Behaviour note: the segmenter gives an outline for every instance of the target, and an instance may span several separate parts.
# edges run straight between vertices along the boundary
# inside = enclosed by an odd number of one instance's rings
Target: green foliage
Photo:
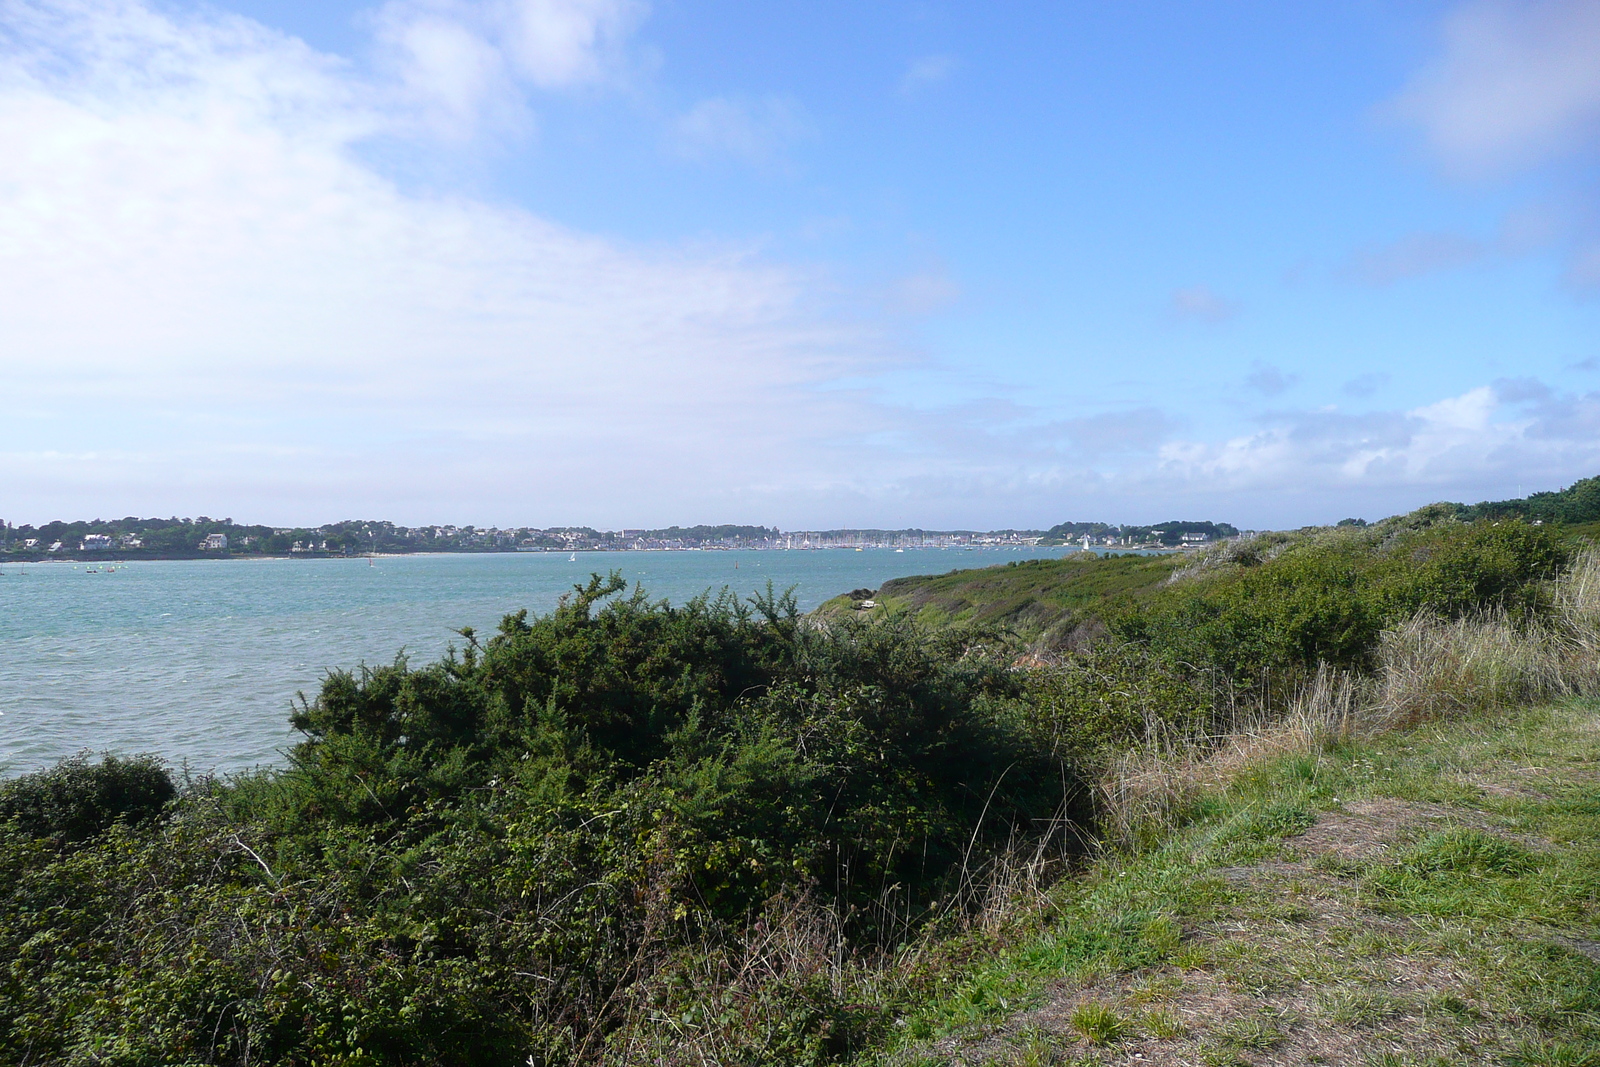
[[[614,577],[589,581],[547,617],[509,616],[487,642],[465,631],[466,647],[438,663],[335,672],[293,715],[305,737],[285,771],[197,785],[160,820],[131,821],[137,805],[109,829],[99,807],[79,821],[102,835],[68,854],[49,835],[80,834],[70,802],[27,802],[0,836],[0,957],[13,961],[0,996],[0,1060],[133,1063],[544,1063],[629,1061],[661,1033],[696,1033],[755,1062],[823,1063],[879,1033],[883,1018],[832,981],[791,968],[752,985],[730,978],[759,968],[758,934],[810,909],[836,918],[834,941],[793,932],[787,952],[825,961],[911,936],[975,863],[1061,813],[1065,794],[1082,792],[1019,711],[1023,687],[1004,645],[976,634],[930,634],[903,617],[881,625],[805,626],[788,597],[702,598],[679,608],[649,601]],[[68,800],[127,770],[114,760],[96,769],[76,764],[12,785],[7,797],[54,797],[47,783],[69,782]],[[650,1029],[668,1011],[681,1031]]]
[[[1098,1002],[1089,1002],[1074,1009],[1069,1020],[1072,1028],[1089,1043],[1097,1046],[1118,1044],[1132,1036],[1132,1026],[1113,1009]]]
[[[1093,621],[1127,598],[1138,595],[1170,577],[1179,562],[1171,557],[1127,554],[1106,556],[1079,554],[1063,558],[1021,561],[995,567],[951,572],[945,575],[898,578],[885,583],[873,596],[891,611],[906,611],[928,626],[977,626],[1000,627],[1051,648],[1088,644],[1096,629]]]
[[[1475,830],[1459,828],[1431,835],[1404,858],[1404,865],[1417,874],[1427,875],[1445,872],[1487,875],[1515,875],[1524,873],[1534,866],[1534,860],[1528,850],[1510,841]]]
[[[47,839],[56,845],[77,844],[97,835],[119,821],[137,823],[154,818],[175,795],[175,787],[163,766],[151,756],[122,759],[107,755],[100,763],[92,764],[82,755],[66,760],[49,770],[30,774],[0,784],[0,822],[10,820],[15,830],[28,837]]]
[[[960,925],[977,869],[1010,850],[1043,857],[1048,839],[1091,823],[1089,778],[1126,747],[1210,734],[1236,694],[1280,692],[1323,660],[1358,668],[1370,662],[1381,629],[1421,609],[1450,617],[1496,606],[1533,627],[1566,548],[1551,528],[1510,521],[1457,522],[1447,507],[1395,521],[1232,543],[1198,559],[1072,557],[886,584],[870,619],[843,610],[801,619],[790,596],[703,597],[676,608],[597,575],[542,618],[518,612],[437,662],[334,671],[291,717],[304,737],[284,770],[188,784],[182,795],[153,760],[75,760],[0,787],[0,1063],[87,1064],[425,1064],[834,1063],[877,1045],[995,1021],[1027,1000],[1029,975],[1114,973],[1173,961],[1186,923],[1214,911],[1225,888],[1197,865],[1259,859],[1310,825],[1329,772],[1318,759],[1289,760],[1194,809],[1204,829],[1164,859],[1099,879],[1008,966],[968,966],[957,938],[942,1021],[865,982],[863,960],[923,959],[903,946]],[[1453,829],[1424,839],[1395,863],[1352,872],[1385,908],[1533,924],[1578,923],[1600,893],[1592,864],[1566,863],[1485,833]],[[1524,1014],[1553,1021],[1600,1012],[1592,965],[1552,942],[1504,958],[1544,983]],[[1211,1051],[1262,1050],[1274,1040],[1265,1023]],[[926,992],[935,981],[919,962],[896,980]],[[1103,1020],[1088,1027],[1109,1043],[1117,1026]],[[1564,819],[1593,815],[1576,801]],[[1042,638],[1024,654],[1016,635]]]
[[[1525,617],[1540,608],[1544,581],[1552,577],[1566,560],[1566,547],[1554,530],[1515,521],[1455,523],[1426,512],[1368,528],[1351,527],[1280,541],[1259,553],[1247,545],[1233,554],[1233,563],[1159,589],[1129,605],[1109,621],[1112,632],[1172,664],[1182,664],[1221,690],[1284,694],[1320,662],[1355,668],[1369,667],[1381,632],[1423,609],[1447,618],[1498,606]]]
[[[1561,490],[1535,493],[1525,498],[1494,502],[1484,502],[1460,509],[1462,517],[1469,520],[1483,518],[1518,518],[1530,521],[1556,522],[1573,525],[1600,522],[1600,476],[1580,480]]]
[[[1026,720],[1041,745],[1067,761],[1083,761],[1109,750],[1121,750],[1133,743],[1194,735],[1210,724],[1212,707],[1209,692],[1183,673],[1134,646],[1093,649],[1028,673],[1021,702],[1026,708]]]

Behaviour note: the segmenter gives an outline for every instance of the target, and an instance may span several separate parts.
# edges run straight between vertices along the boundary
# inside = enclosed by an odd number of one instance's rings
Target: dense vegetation
[[[1107,614],[1111,637],[1149,649],[1158,659],[1205,678],[1232,702],[1242,690],[1256,704],[1288,696],[1320,662],[1344,668],[1370,667],[1382,633],[1421,611],[1449,619],[1493,607],[1534,624],[1551,580],[1568,560],[1572,545],[1558,528],[1511,521],[1458,522],[1448,506],[1436,506],[1378,524],[1259,537],[1227,545],[1192,564],[1187,574]]]
[[[880,614],[908,613],[929,628],[974,625],[1000,627],[1049,649],[1076,647],[1104,632],[1103,617],[1119,608],[1131,597],[1165,582],[1185,561],[1179,557],[1126,554],[1100,557],[1084,553],[1057,559],[1035,559],[975,570],[959,570],[936,576],[915,576],[893,579],[875,590],[860,590],[827,603],[825,613],[841,614],[870,599]]]
[[[1020,714],[1025,682],[980,635],[931,635],[909,625],[808,627],[783,597],[701,599],[676,609],[597,578],[548,617],[510,616],[487,642],[468,632],[462,654],[417,670],[404,663],[332,676],[293,716],[306,738],[283,773],[195,783],[153,819],[148,763],[71,764],[8,784],[0,811],[14,817],[0,836],[0,1017],[4,1059],[27,1063],[333,1062],[512,1063],[619,1058],[659,1011],[701,1010],[705,959],[730,952],[766,912],[809,899],[839,918],[851,943],[869,951],[914,935],[971,861],[1049,818],[1083,817],[1068,767],[1097,737]],[[777,982],[760,994],[783,1002],[783,1032],[763,1044],[800,1060],[845,1051],[881,1028],[883,1020],[821,988]]]
[[[1382,523],[1253,538],[1180,560],[1128,556],[1027,563],[882,589],[888,608],[804,616],[772,590],[743,603],[726,594],[672,607],[598,576],[546,617],[511,616],[488,638],[463,630],[464,647],[438,663],[335,672],[292,715],[305,738],[281,772],[175,784],[150,760],[73,761],[0,788],[0,1061],[28,1064],[510,1064],[700,1062],[688,1049],[716,1034],[719,1062],[820,1063],[844,1059],[889,1037],[910,1006],[961,967],[976,872],[1004,853],[1053,854],[1057,873],[1096,819],[1089,786],[1114,754],[1151,736],[1204,736],[1242,708],[1268,709],[1324,663],[1366,670],[1387,630],[1422,612],[1447,617],[1494,611],[1537,629],[1571,547],[1559,527],[1501,519],[1462,523],[1445,505]],[[948,946],[898,965],[911,944]]]
[[[1580,480],[1560,490],[1537,492],[1525,498],[1491,502],[1483,502],[1470,506],[1458,506],[1458,516],[1467,520],[1483,518],[1519,518],[1529,521],[1562,523],[1573,526],[1600,522],[1600,476]]]

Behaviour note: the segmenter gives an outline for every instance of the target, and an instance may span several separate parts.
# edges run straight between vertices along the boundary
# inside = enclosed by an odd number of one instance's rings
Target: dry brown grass
[[[1285,709],[1266,708],[1241,718],[1222,735],[1164,738],[1107,760],[1097,783],[1101,835],[1108,845],[1126,847],[1149,842],[1168,832],[1203,794],[1223,787],[1248,766],[1295,754],[1313,753],[1342,738],[1369,737],[1415,723],[1472,715],[1572,695],[1600,695],[1600,547],[1582,551],[1553,585],[1553,610],[1549,627],[1519,626],[1501,610],[1450,620],[1422,612],[1382,635],[1376,670],[1365,675],[1322,666]]]
[[[1369,730],[1381,730],[1436,719],[1446,719],[1549,698],[1578,690],[1563,643],[1550,633],[1518,629],[1500,612],[1454,620],[1442,620],[1422,614],[1383,634],[1379,651],[1380,668],[1363,709],[1363,726]]]
[[[1567,571],[1555,584],[1555,602],[1556,616],[1572,649],[1592,659],[1600,654],[1600,546],[1590,546],[1579,553]]]

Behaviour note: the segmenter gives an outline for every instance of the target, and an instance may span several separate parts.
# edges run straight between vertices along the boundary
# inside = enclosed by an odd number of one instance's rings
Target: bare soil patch
[[[1347,803],[1342,810],[1325,814],[1305,833],[1286,842],[1307,859],[1326,856],[1359,863],[1386,858],[1397,844],[1459,819],[1459,812],[1437,805],[1382,798]]]

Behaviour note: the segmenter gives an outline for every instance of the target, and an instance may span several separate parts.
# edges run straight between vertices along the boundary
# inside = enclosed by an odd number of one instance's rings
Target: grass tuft
[[[1132,1026],[1114,1010],[1102,1004],[1092,1002],[1080,1006],[1073,1011],[1070,1020],[1071,1028],[1092,1045],[1099,1046],[1119,1044],[1132,1036]]]

